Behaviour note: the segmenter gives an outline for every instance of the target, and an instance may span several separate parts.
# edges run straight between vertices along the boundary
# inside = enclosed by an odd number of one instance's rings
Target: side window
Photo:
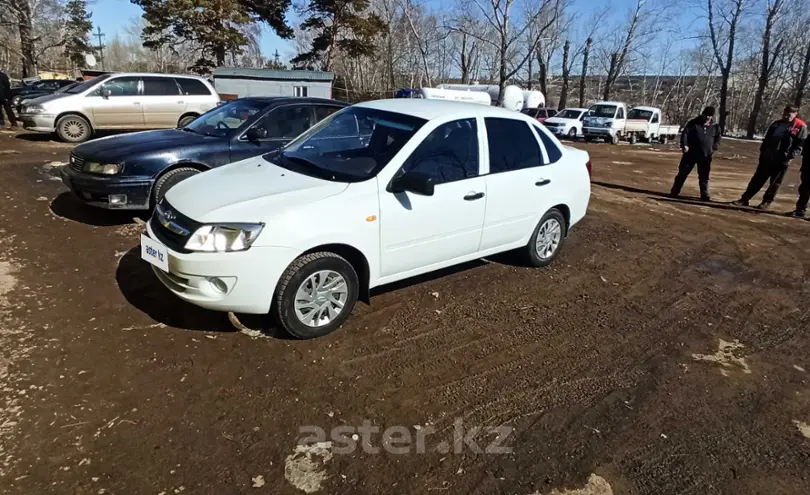
[[[402,172],[418,172],[431,177],[435,185],[477,177],[479,173],[479,161],[476,119],[464,119],[443,124],[430,133],[414,151],[402,167]]]
[[[315,139],[332,138],[357,137],[358,135],[357,117],[353,114],[341,114],[328,126],[320,131],[315,137]],[[317,109],[316,110],[316,119],[318,114]]]
[[[297,97],[307,97],[308,95],[308,88],[305,86],[294,86],[294,96]]]
[[[111,97],[138,96],[139,77],[121,77],[108,80],[101,85],[97,90],[92,93],[93,96],[101,96],[104,91],[109,91]]]
[[[624,109],[620,107],[617,111],[617,115],[616,119],[624,119],[625,117],[624,113]]]
[[[196,79],[186,78],[175,78],[175,80],[180,87],[181,94],[191,96],[198,96],[202,95],[209,96],[211,93],[204,83]]]
[[[315,120],[318,122],[337,112],[337,111],[341,109],[340,107],[326,106],[315,106]]]
[[[375,121],[369,118],[361,115],[358,119],[359,134],[364,137],[371,136],[374,130],[375,125]]]
[[[490,173],[499,173],[539,166],[543,164],[542,156],[536,139],[526,122],[520,120],[501,118],[485,118],[485,124],[489,149]]]
[[[142,77],[144,96],[174,96],[179,95],[179,91],[174,79],[169,77]]]
[[[657,113],[653,115],[651,123],[659,123],[659,116]]]
[[[278,108],[272,111],[262,119],[256,126],[267,130],[267,139],[292,139],[310,128],[310,107],[307,105],[291,105]]]
[[[579,118],[579,121],[583,121],[584,119],[588,114],[588,112],[582,112],[582,113]]]
[[[547,164],[551,164],[557,162],[562,157],[562,153],[555,141],[539,128],[535,126],[531,126],[536,135],[538,136],[548,156],[548,160]]]

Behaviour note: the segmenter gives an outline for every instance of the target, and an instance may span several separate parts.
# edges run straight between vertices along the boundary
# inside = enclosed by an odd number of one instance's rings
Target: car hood
[[[573,124],[577,122],[577,120],[575,119],[571,119],[556,117],[547,118],[545,122],[549,123],[566,124]]]
[[[301,174],[279,167],[259,157],[255,157],[217,168],[182,181],[167,192],[165,198],[176,210],[196,221],[207,223],[227,222],[258,223],[266,222],[267,217],[341,193],[348,187],[347,183],[329,181]]]
[[[146,131],[105,137],[87,142],[74,148],[74,153],[86,159],[108,163],[114,163],[136,158],[134,155],[142,153],[164,153],[177,148],[211,142],[225,142],[226,138],[206,136],[176,129]]]
[[[64,93],[56,93],[52,94],[48,94],[43,96],[40,96],[27,102],[29,104],[44,104],[56,100],[71,96],[75,96],[74,94]]]

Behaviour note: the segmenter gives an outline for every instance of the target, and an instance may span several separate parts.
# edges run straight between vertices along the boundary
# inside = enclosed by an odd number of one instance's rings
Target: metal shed
[[[286,70],[239,68],[216,68],[213,73],[215,90],[221,94],[240,97],[253,96],[285,96],[331,98],[333,76],[331,72],[299,70]]]

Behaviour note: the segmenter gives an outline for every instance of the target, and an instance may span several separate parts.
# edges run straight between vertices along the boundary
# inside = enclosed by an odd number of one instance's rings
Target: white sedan
[[[554,134],[559,137],[565,137],[572,139],[583,136],[582,126],[584,117],[587,115],[588,109],[580,108],[565,108],[554,116],[544,121],[544,125]]]
[[[271,313],[282,327],[298,338],[315,338],[335,330],[349,315],[359,297],[368,298],[368,289],[504,251],[519,249],[531,266],[546,266],[557,257],[571,228],[584,217],[590,198],[590,163],[588,153],[563,146],[538,122],[522,114],[495,107],[430,100],[399,99],[367,102],[343,109],[320,122],[279,151],[238,162],[187,179],[170,190],[153,215],[142,238],[142,257],[152,264],[159,279],[178,297],[208,309],[258,314]]]

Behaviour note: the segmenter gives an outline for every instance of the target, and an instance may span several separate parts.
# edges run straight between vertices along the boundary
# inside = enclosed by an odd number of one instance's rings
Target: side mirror
[[[247,140],[252,142],[256,142],[262,139],[266,139],[268,137],[268,133],[266,128],[252,127],[245,133]]]
[[[388,188],[389,192],[396,193],[406,192],[407,191],[426,196],[432,196],[434,193],[434,184],[432,178],[424,174],[416,172],[408,172],[393,179]]]
[[[101,94],[104,99],[108,99],[111,95],[112,93],[110,89],[104,88],[103,88],[101,92]]]

